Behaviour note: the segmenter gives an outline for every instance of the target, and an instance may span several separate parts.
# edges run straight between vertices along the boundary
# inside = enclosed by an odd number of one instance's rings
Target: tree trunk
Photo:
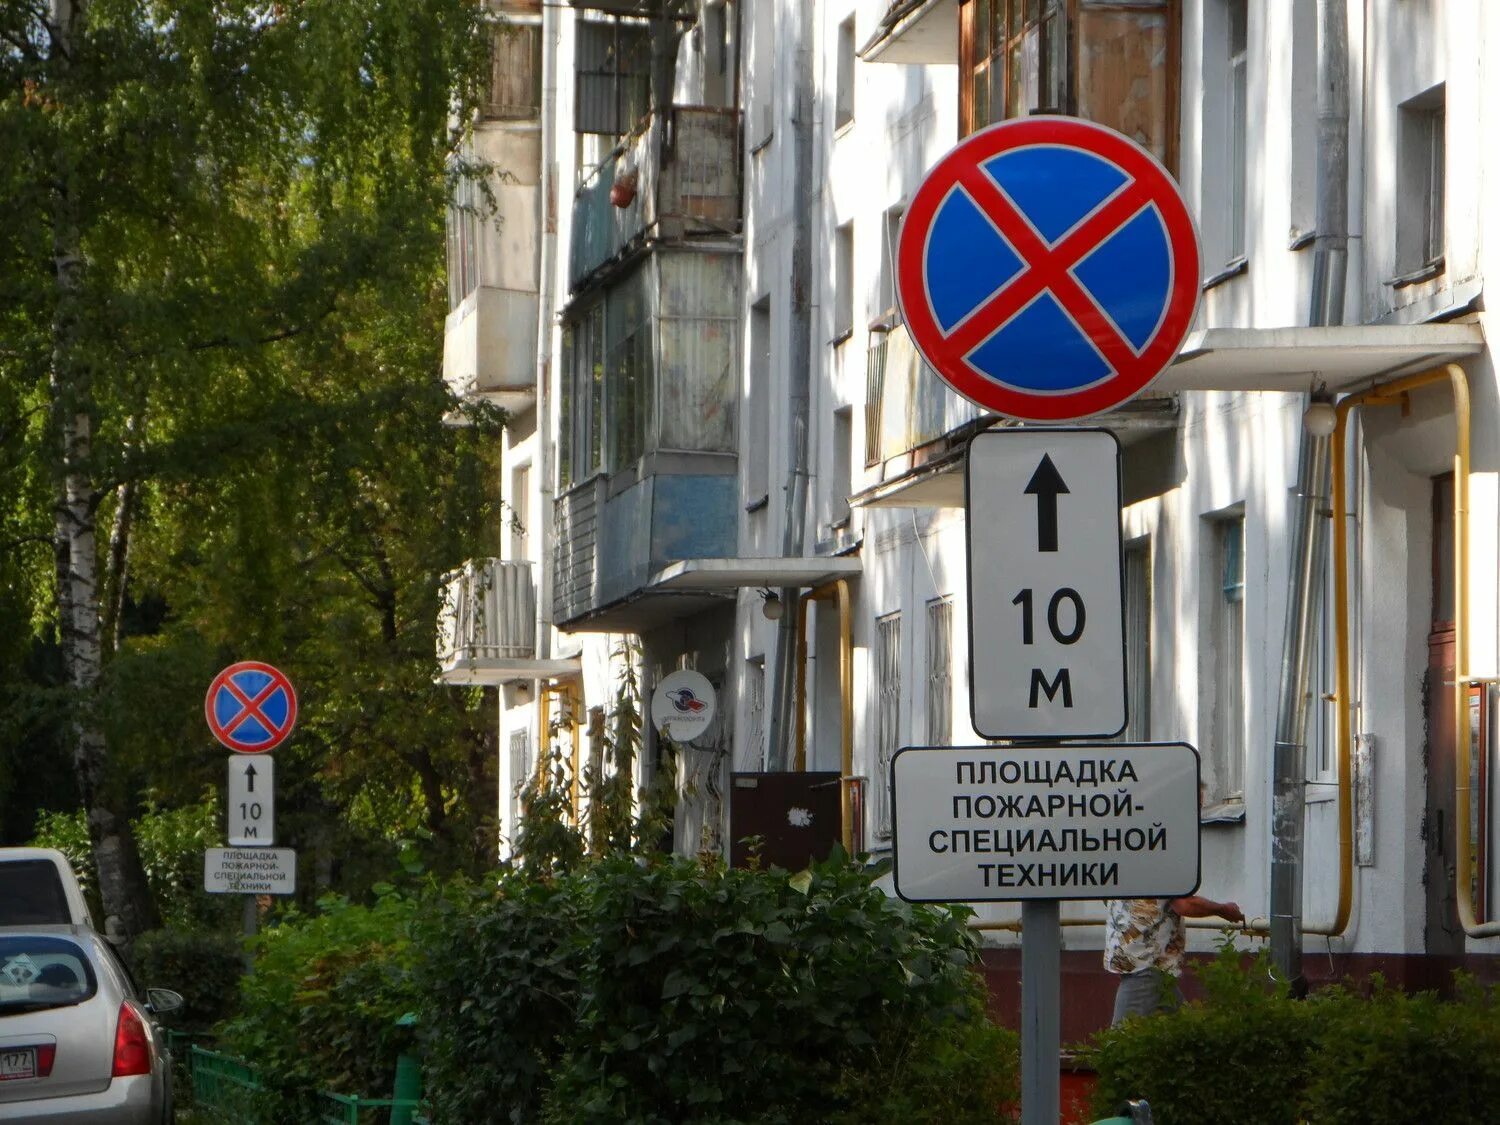
[[[101,898],[106,917],[117,916],[128,939],[157,924],[157,916],[128,820],[110,801],[106,782],[107,748],[96,707],[102,666],[100,596],[96,535],[96,494],[91,478],[93,394],[92,375],[81,340],[84,285],[80,206],[74,187],[75,157],[66,138],[58,138],[53,189],[53,251],[55,270],[50,387],[53,432],[56,444],[54,525],[61,645],[72,693],[70,702],[74,768],[94,850]],[[53,78],[58,100],[67,99],[74,60],[74,31],[83,16],[84,4],[52,0]]]

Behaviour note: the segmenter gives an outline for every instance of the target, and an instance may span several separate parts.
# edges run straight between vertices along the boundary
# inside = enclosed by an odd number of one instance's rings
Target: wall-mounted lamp
[[[771,589],[761,589],[761,595],[763,599],[762,610],[764,617],[771,621],[778,621],[782,618],[784,611],[784,605],[779,594]]]
[[[1306,432],[1315,437],[1326,437],[1332,434],[1335,428],[1337,417],[1334,405],[1327,400],[1315,399],[1307,407],[1303,416],[1303,424]]]
[[[520,680],[513,684],[514,692],[517,702],[525,703],[529,698],[531,693],[531,685],[530,681],[524,680]]]

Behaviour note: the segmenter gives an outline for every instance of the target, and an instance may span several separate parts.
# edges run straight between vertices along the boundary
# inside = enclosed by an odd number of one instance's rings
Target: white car
[[[0,1120],[10,1125],[162,1125],[172,1121],[171,1058],[154,1016],[181,1006],[182,996],[167,989],[148,989],[141,994],[107,942],[91,929],[80,925],[0,926]]]
[[[64,854],[52,848],[0,847],[0,926],[67,923],[92,927],[92,921],[74,870]]]

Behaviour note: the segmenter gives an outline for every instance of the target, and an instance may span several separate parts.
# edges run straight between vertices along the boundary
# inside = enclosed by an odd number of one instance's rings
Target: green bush
[[[141,987],[172,988],[184,997],[184,1007],[166,1017],[171,1029],[186,1031],[205,1031],[234,1011],[242,968],[241,939],[227,934],[164,929],[144,933],[132,945],[131,958],[134,975]]]
[[[1500,1010],[1492,990],[1481,989],[1460,978],[1457,1000],[1444,1001],[1429,993],[1411,996],[1387,989],[1378,977],[1369,1000],[1340,991],[1314,1000],[1309,1007],[1319,1027],[1319,1062],[1305,1095],[1305,1119],[1331,1125],[1374,1120],[1475,1122],[1493,1119],[1500,1092]]]
[[[480,912],[434,931],[420,971],[429,1095],[438,1121],[538,1120],[562,1122],[910,1120],[905,1099],[917,1089],[940,1090],[952,1121],[995,1121],[1000,1101],[1014,1097],[1014,1040],[985,1020],[971,963],[976,949],[963,912],[910,906],[870,886],[870,875],[837,858],[808,872],[742,871],[680,859],[646,861],[621,855],[547,884],[509,877]]]
[[[1172,1013],[1132,1020],[1096,1035],[1091,1055],[1099,1074],[1093,1107],[1102,1117],[1128,1097],[1146,1097],[1159,1125],[1221,1120],[1251,1120],[1269,1125],[1315,1122],[1321,1125],[1379,1120],[1465,1122],[1489,1119],[1500,1096],[1500,1010],[1492,992],[1463,983],[1458,1000],[1441,1000],[1431,993],[1409,995],[1387,989],[1377,976],[1370,998],[1336,987],[1300,1001],[1290,999],[1285,988],[1271,983],[1264,951],[1247,964],[1229,945],[1201,972],[1206,998]]]
[[[418,978],[425,1085],[437,1122],[491,1121],[534,1122],[540,1118],[542,1101],[562,1042],[573,1022],[578,988],[576,954],[572,944],[579,903],[571,885],[513,875],[504,878],[497,891],[473,892],[466,901],[454,896],[439,903],[426,920]]]
[[[334,896],[324,897],[315,916],[291,913],[252,940],[255,955],[254,972],[240,980],[238,1014],[218,1027],[221,1051],[253,1062],[292,1099],[296,1092],[317,1089],[372,1096],[389,1094],[396,1059],[411,1034],[396,1021],[416,1007],[410,974],[415,950],[409,934],[422,905],[385,884],[374,906],[364,907]]]

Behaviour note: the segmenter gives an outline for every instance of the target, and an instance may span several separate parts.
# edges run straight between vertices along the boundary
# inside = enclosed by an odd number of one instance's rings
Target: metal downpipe
[[[795,4],[798,15],[792,122],[794,169],[792,193],[793,233],[791,259],[788,375],[789,461],[785,488],[786,504],[782,555],[793,558],[802,556],[807,502],[811,365],[813,361],[811,316],[813,280],[812,211],[815,200],[813,164],[814,103],[812,46],[814,3]],[[773,679],[768,754],[772,769],[786,768],[791,763],[792,747],[786,744],[792,708],[804,705],[796,695],[793,656],[795,637],[794,615],[786,613],[778,626]],[[789,609],[801,594],[797,588],[784,588],[779,596]]]
[[[1313,500],[1326,495],[1328,476],[1328,438],[1313,436],[1304,427],[1299,446],[1298,492],[1293,523],[1292,586],[1289,591],[1273,760],[1272,853],[1270,877],[1271,953],[1274,967],[1288,980],[1300,977],[1305,804],[1305,740],[1309,658],[1326,569],[1327,537]],[[1347,266],[1349,71],[1346,0],[1319,0],[1317,207],[1310,326],[1342,324]]]
[[[1304,432],[1300,450],[1290,553],[1292,571],[1287,603],[1273,761],[1272,850],[1270,924],[1272,959],[1277,969],[1288,981],[1301,974],[1301,950],[1305,793],[1305,737],[1310,689],[1308,672],[1321,606],[1322,577],[1326,573],[1327,545],[1320,509],[1328,495],[1328,438]]]

